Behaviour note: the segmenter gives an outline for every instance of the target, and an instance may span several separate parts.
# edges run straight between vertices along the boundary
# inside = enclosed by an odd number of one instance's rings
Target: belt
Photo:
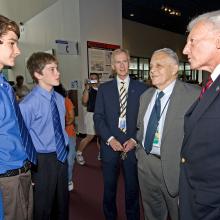
[[[161,156],[156,154],[150,154],[153,156],[159,159],[161,159]]]
[[[30,170],[31,166],[31,162],[27,161],[26,161],[24,165],[20,168],[11,170],[8,170],[6,173],[0,174],[0,178],[5,177],[9,177],[18,175],[22,173],[25,173]]]

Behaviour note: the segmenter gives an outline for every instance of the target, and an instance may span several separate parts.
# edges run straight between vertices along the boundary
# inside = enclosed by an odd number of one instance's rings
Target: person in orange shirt
[[[75,160],[76,152],[75,147],[76,149],[76,134],[74,124],[75,115],[74,110],[74,106],[72,102],[68,96],[67,97],[67,92],[61,84],[58,86],[54,87],[54,90],[59,93],[64,97],[65,97],[65,106],[66,110],[65,121],[65,128],[69,138],[69,144],[68,142],[69,150],[67,159],[68,161],[68,190],[71,191],[74,189],[73,176],[73,168]]]

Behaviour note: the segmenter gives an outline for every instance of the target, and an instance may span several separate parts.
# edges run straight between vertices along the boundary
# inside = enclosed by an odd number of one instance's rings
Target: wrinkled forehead
[[[116,54],[113,56],[113,59],[115,62],[121,60],[129,60],[129,59],[128,55],[124,52],[120,52]]]
[[[215,30],[214,25],[212,23],[205,21],[200,21],[194,25],[189,33],[188,37],[187,38],[187,39],[191,39],[195,37],[197,38],[204,37],[202,36],[213,34]]]
[[[155,52],[151,58],[150,64],[152,65],[153,64],[163,64],[161,63],[166,64],[174,63],[174,61],[172,57],[166,53],[164,52],[156,52],[156,54]]]

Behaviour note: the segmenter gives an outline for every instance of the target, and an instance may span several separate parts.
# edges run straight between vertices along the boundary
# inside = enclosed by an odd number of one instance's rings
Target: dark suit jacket
[[[95,127],[97,134],[101,136],[101,153],[104,161],[110,159],[114,156],[115,152],[106,144],[107,140],[113,135],[122,145],[126,141],[131,138],[136,139],[136,130],[137,132],[136,124],[138,112],[140,95],[147,89],[146,85],[138,81],[130,79],[128,91],[127,108],[126,112],[127,132],[126,134],[121,131],[118,127],[118,122],[120,114],[119,98],[119,94],[117,84],[117,80],[115,79],[100,85],[97,96],[95,109],[94,118]]]
[[[220,75],[206,92],[201,99],[196,101],[187,112],[185,116],[185,128],[184,126],[185,134],[182,148],[181,157],[182,157],[180,181],[180,208],[181,220],[195,220],[199,219],[206,220],[220,220]]]

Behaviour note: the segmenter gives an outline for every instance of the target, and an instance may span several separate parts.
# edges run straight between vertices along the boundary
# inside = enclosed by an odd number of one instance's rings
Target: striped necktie
[[[55,137],[56,147],[57,159],[62,162],[64,163],[67,157],[67,149],[65,143],[65,141],[61,124],[60,117],[57,106],[55,100],[55,94],[53,91],[51,98],[51,108],[53,124]]]
[[[120,85],[119,94],[120,111],[120,118],[125,118],[126,116],[127,99],[127,94],[125,86],[125,82],[121,81]],[[124,129],[120,129],[125,133],[126,133],[126,128],[122,128]]]
[[[4,83],[3,83],[7,90],[12,103],[12,105],[16,114],[19,127],[20,131],[20,134],[22,141],[24,147],[29,160],[30,161],[35,164],[37,164],[37,154],[34,146],[30,135],[27,129],[21,113],[17,102],[16,99],[13,88],[12,88],[4,77],[3,78]]]

